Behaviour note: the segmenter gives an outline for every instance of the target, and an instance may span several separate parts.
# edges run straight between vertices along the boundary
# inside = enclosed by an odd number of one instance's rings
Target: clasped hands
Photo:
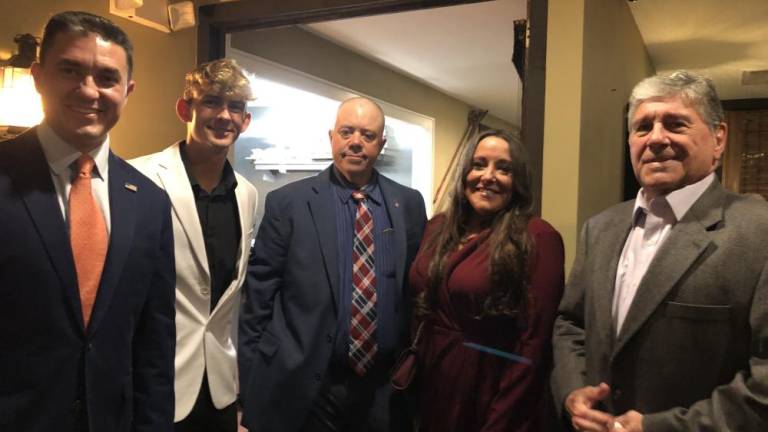
[[[610,393],[610,387],[605,383],[601,383],[597,386],[588,386],[575,390],[568,395],[565,402],[565,407],[571,416],[573,426],[577,431],[590,432],[642,432],[642,414],[633,410],[628,411],[622,415],[617,417],[602,411],[593,408],[597,403],[607,397]]]

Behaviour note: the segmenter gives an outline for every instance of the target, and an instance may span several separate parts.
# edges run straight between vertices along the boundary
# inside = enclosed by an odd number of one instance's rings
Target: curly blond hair
[[[240,99],[241,98],[247,101],[254,99],[249,80],[246,75],[244,70],[233,60],[224,58],[201,64],[195,69],[187,73],[185,77],[185,86],[183,94],[183,100],[190,101],[204,94],[214,94],[227,97]]]

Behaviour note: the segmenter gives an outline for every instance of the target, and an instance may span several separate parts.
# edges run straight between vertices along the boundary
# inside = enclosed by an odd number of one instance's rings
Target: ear
[[[129,80],[128,84],[127,82],[126,93],[126,97],[132,94],[135,89],[135,81],[133,80]]]
[[[382,137],[382,139],[380,141],[379,152],[378,150],[379,154],[383,149],[386,144],[387,140],[385,137]]]
[[[721,160],[727,143],[728,129],[726,123],[720,123],[714,130],[715,145],[714,150],[715,158],[718,162]]]
[[[33,78],[35,87],[37,92],[41,94],[42,84],[42,67],[39,62],[34,62],[31,66],[31,74]]]
[[[246,112],[243,118],[243,122],[240,128],[239,134],[240,133],[242,133],[246,131],[250,123],[251,119],[251,113],[246,111]]]
[[[329,141],[332,145],[333,140],[332,135],[333,137],[333,130],[329,130],[328,133]]]
[[[182,98],[179,98],[176,103],[176,111],[177,115],[182,122],[186,123],[190,123],[192,120],[192,114],[190,106],[190,103]]]

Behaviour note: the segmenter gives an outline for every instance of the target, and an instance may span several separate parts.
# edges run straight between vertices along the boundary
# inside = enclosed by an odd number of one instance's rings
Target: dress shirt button
[[[202,288],[200,291],[203,296],[208,296],[210,293],[209,289],[207,288]]]

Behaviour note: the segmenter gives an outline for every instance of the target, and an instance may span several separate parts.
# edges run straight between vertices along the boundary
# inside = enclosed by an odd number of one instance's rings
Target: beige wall
[[[445,94],[312,34],[294,27],[286,27],[276,29],[247,31],[233,34],[230,44],[234,47],[350,89],[416,112],[435,118],[434,189],[438,186],[463,133],[470,106]],[[509,128],[513,125],[489,115],[484,122],[493,127]]]
[[[542,215],[562,233],[566,247],[566,268],[570,270],[575,252],[579,229],[588,218],[613,204],[620,202],[623,180],[623,110],[631,89],[640,79],[654,73],[652,64],[625,0],[549,0],[545,120],[543,167]]]
[[[45,23],[52,14],[66,10],[82,10],[108,17],[127,32],[134,45],[134,78],[136,82],[136,91],[128,98],[128,104],[120,121],[111,134],[111,148],[122,157],[129,158],[159,150],[176,140],[182,138],[185,132],[184,125],[177,120],[174,111],[174,103],[182,88],[184,73],[195,66],[195,28],[169,34],[136,24],[129,20],[108,14],[108,0],[49,0],[15,1],[5,0],[0,3],[0,58],[6,59],[17,49],[12,38],[18,33],[30,33],[40,37]]]

